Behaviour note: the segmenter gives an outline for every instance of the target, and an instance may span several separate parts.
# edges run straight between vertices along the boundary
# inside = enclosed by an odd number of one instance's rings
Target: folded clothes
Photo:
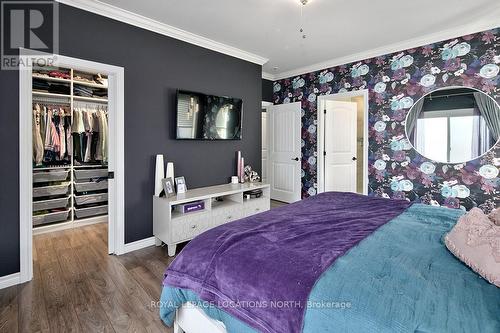
[[[94,96],[99,97],[107,97],[108,93],[107,90],[103,89],[94,89],[93,94]]]
[[[78,96],[89,97],[98,97],[102,98],[103,97],[107,97],[107,93],[108,94],[106,89],[94,88],[84,86],[76,85],[74,87],[74,94]]]
[[[54,70],[56,71],[50,71],[48,74],[50,77],[66,79],[70,79],[72,77],[69,74],[64,72],[58,71]]]
[[[69,95],[70,93],[70,89],[69,85],[65,84],[61,84],[42,80],[33,79],[32,86],[33,90],[34,90],[53,93],[60,94],[65,94]]]
[[[43,91],[48,92],[49,88],[49,83],[46,81],[33,79],[32,86],[34,90]]]
[[[70,88],[69,86],[64,84],[51,83],[50,82],[48,91],[51,93],[61,94],[65,94],[69,95],[70,93]]]

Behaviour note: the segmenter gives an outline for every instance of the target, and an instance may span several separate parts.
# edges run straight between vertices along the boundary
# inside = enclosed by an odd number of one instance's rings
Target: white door
[[[267,123],[267,114],[266,112],[262,112],[262,164],[262,182],[267,183],[268,179],[267,173],[268,171],[268,144],[267,135],[268,137],[267,130],[268,132]]]
[[[324,128],[324,140],[325,144],[324,159],[324,191],[331,191],[356,192],[357,142],[357,104],[353,102],[325,101]]]
[[[271,199],[287,202],[293,202],[301,199],[301,106],[300,102],[286,104],[276,105],[268,107],[267,112],[269,152],[268,153],[268,178],[271,188]]]

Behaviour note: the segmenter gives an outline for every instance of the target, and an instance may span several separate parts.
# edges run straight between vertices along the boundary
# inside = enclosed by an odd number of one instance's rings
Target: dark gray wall
[[[168,161],[174,162],[177,176],[185,175],[188,187],[192,188],[229,182],[230,175],[235,174],[235,150],[242,150],[246,162],[251,164],[260,174],[261,158],[261,133],[260,118],[262,96],[261,66],[218,53],[67,6],[60,5],[60,54],[68,56],[125,67],[125,243],[131,242],[152,236],[152,204],[154,161],[155,154],[163,153]],[[0,71],[0,138],[2,145],[0,200],[0,276],[19,272],[19,235],[18,120],[18,72]],[[206,142],[198,141],[177,141],[172,138],[174,115],[175,92],[177,88],[214,94],[243,98],[243,139],[239,141]]]
[[[273,81],[268,80],[266,79],[262,79],[262,100],[268,102],[273,102]]]

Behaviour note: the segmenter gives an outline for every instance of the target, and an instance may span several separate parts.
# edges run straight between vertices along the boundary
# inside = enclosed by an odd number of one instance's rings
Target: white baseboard
[[[8,288],[8,287],[22,283],[21,282],[21,275],[19,271],[18,273],[16,273],[0,277],[0,289]]]
[[[125,244],[124,246],[124,250],[122,254],[123,254],[139,250],[150,246],[154,246],[155,244],[155,237],[149,237],[151,238],[147,238],[133,242]]]

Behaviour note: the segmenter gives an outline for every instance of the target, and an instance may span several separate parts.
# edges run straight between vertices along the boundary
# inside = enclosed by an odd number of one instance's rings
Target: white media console
[[[246,183],[242,184],[228,184],[194,189],[170,198],[153,196],[153,231],[158,247],[163,241],[168,247],[168,256],[174,256],[177,244],[190,240],[203,232],[222,224],[265,211],[270,210],[270,189],[269,184],[259,183]],[[204,210],[182,213],[175,209],[175,206],[197,201],[204,201]],[[262,190],[262,196],[258,198],[245,198],[244,192],[258,189]]]

